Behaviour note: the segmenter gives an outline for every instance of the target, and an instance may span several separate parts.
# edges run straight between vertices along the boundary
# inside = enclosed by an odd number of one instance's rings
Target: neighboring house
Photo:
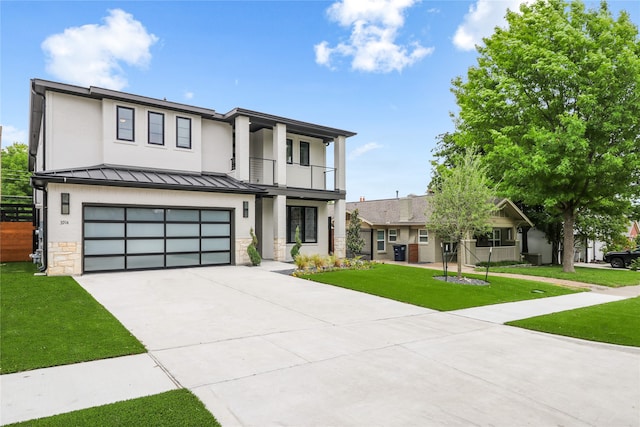
[[[409,262],[443,262],[442,252],[447,243],[442,241],[435,234],[425,228],[427,218],[425,213],[430,199],[429,195],[409,195],[408,197],[391,199],[351,202],[347,202],[347,220],[353,211],[357,209],[362,223],[362,235],[365,241],[365,246],[362,252],[367,258],[378,260],[396,260],[396,247],[405,253],[405,260]],[[531,222],[509,199],[496,199],[497,212],[491,220],[493,230],[489,235],[463,242],[466,250],[458,252],[466,265],[488,260],[490,250],[492,261],[521,260],[520,246],[517,237],[518,228],[524,225],[532,226]]]
[[[603,261],[605,250],[607,245],[606,243],[598,240],[594,241],[582,239],[581,236],[576,236],[576,243],[579,247],[576,247],[574,260],[577,262],[586,262]],[[640,226],[637,221],[631,221],[624,236],[634,243],[640,234]]]
[[[39,249],[35,255],[49,275],[207,265],[229,265],[249,263],[246,249],[250,242],[250,228],[255,230],[259,240],[259,251],[264,259],[289,260],[296,225],[301,227],[304,253],[329,253],[328,203],[336,209],[333,237],[335,254],[345,255],[345,142],[352,132],[238,108],[224,114],[209,109],[94,87],[87,88],[35,79],[31,83],[29,162],[39,216]],[[333,145],[333,162],[327,162],[327,147]]]

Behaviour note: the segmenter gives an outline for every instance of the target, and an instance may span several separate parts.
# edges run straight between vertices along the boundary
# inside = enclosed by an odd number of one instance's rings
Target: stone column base
[[[81,252],[82,242],[49,242],[48,245],[47,275],[55,276],[64,275],[80,275],[82,272],[82,265]]]

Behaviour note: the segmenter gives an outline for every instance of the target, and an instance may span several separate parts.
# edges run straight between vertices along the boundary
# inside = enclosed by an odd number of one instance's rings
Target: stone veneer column
[[[344,258],[346,255],[346,205],[345,200],[340,199],[335,202],[334,207],[334,255],[340,258]]]
[[[286,230],[286,196],[278,195],[274,197],[273,208],[273,224],[274,228],[273,232],[274,240],[274,249],[273,254],[276,261],[287,261]]]
[[[49,242],[48,245],[47,275],[55,276],[64,275],[80,275],[82,272],[82,265],[81,252],[82,242]]]
[[[251,243],[252,239],[250,238],[235,238],[235,265],[241,265],[250,264],[251,262],[248,254],[247,249]]]

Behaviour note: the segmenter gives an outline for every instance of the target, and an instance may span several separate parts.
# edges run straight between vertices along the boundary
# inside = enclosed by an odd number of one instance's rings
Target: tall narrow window
[[[293,142],[291,139],[287,139],[286,142],[286,163],[291,164],[293,163]]]
[[[385,230],[377,230],[377,251],[380,252],[384,252],[385,250]]]
[[[300,165],[307,166],[309,166],[310,162],[309,143],[307,142],[301,141],[300,144]]]
[[[70,194],[68,193],[61,193],[61,214],[66,215],[70,214]]]
[[[181,117],[177,117],[177,137],[176,146],[180,148],[191,148],[191,119]]]
[[[117,139],[120,140],[130,141],[134,141],[134,108],[123,107],[117,106]]]
[[[164,114],[152,112],[148,112],[148,143],[158,145],[164,145]]]

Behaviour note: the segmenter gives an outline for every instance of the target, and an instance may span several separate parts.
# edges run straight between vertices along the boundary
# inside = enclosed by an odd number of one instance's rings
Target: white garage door
[[[210,209],[122,206],[100,206],[84,205],[83,210],[83,272],[171,268],[206,265],[227,265],[232,263],[232,211],[224,209]]]

